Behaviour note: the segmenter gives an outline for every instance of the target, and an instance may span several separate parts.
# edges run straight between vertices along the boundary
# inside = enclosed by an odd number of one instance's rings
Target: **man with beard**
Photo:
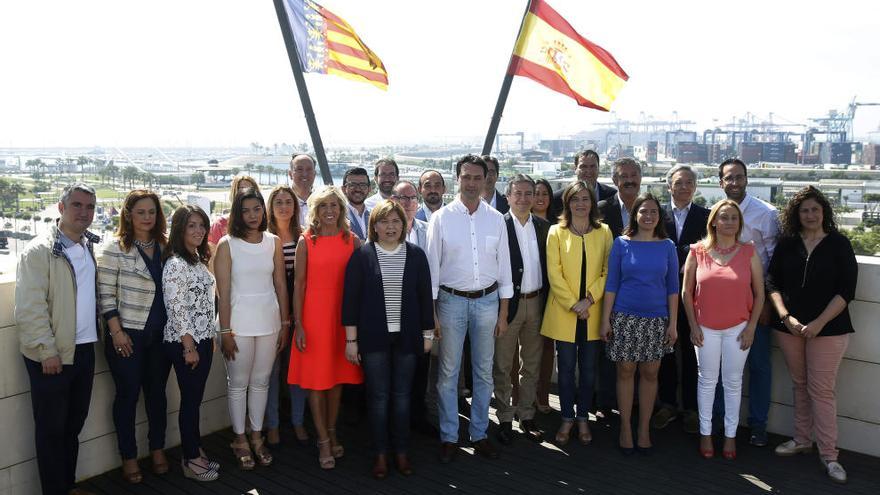
[[[374,170],[374,179],[378,189],[377,193],[366,199],[365,204],[367,208],[371,210],[381,201],[390,198],[394,185],[399,181],[399,169],[396,161],[390,158],[384,158],[377,161]]]
[[[482,195],[483,200],[502,214],[509,212],[509,204],[505,195],[497,192],[496,185],[499,174],[499,163],[497,159],[489,155],[483,155],[482,157],[488,168],[486,179],[486,183]]]
[[[315,167],[315,162],[308,154],[294,154],[290,162],[288,174],[291,182],[291,186],[299,203],[299,224],[305,226],[308,216],[308,199],[312,191],[313,184],[316,176]]]
[[[575,181],[583,181],[594,188],[595,196],[598,202],[605,200],[613,196],[618,191],[613,187],[598,182],[600,159],[596,151],[591,149],[581,151],[576,154],[574,160],[575,170],[576,174]],[[565,187],[554,192],[548,213],[548,218],[550,222],[555,224],[562,211],[563,205],[562,197]]]
[[[746,164],[737,158],[730,158],[721,163],[719,170],[720,185],[728,199],[738,202],[743,218],[743,228],[739,242],[753,243],[756,251],[762,262],[765,278],[780,230],[777,209],[772,205],[748,194],[746,191],[748,183]],[[771,387],[771,355],[770,351],[771,337],[771,304],[765,304],[762,310],[748,357],[749,375],[749,409],[748,424],[751,429],[750,444],[759,447],[766,446],[768,440],[766,429],[769,410]]]
[[[481,199],[487,168],[486,163],[479,156],[466,155],[456,163],[456,174],[460,192],[455,200],[435,213],[429,223],[427,255],[430,266],[438,332],[443,332],[440,340],[438,385],[441,443],[440,463],[450,463],[457,453],[459,433],[458,383],[465,335],[470,337],[474,385],[470,416],[469,436],[476,454],[493,459],[498,457],[498,452],[487,437],[489,405],[493,390],[492,372],[495,337],[503,335],[507,330],[508,303],[513,294],[513,287],[506,227],[503,216]]]
[[[415,218],[425,222],[429,221],[433,212],[435,212],[443,206],[443,196],[446,192],[446,186],[444,178],[438,171],[429,169],[424,171],[421,175],[419,181],[419,192],[422,197],[424,203],[418,210]]]
[[[367,170],[361,167],[356,167],[346,171],[343,177],[343,181],[342,190],[348,201],[348,216],[351,227],[351,232],[363,241],[367,238],[370,209],[366,208],[364,202],[367,194],[370,188],[370,183]]]

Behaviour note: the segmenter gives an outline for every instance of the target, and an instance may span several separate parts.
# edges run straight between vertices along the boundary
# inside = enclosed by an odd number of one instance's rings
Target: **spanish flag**
[[[532,0],[521,29],[508,70],[509,74],[525,76],[558,92],[574,98],[579,105],[607,112],[628,77],[610,53],[579,35],[564,18],[542,0]]]
[[[296,43],[300,63],[304,72],[330,74],[358,81],[370,83],[383,90],[387,90],[388,81],[385,67],[377,55],[367,47],[349,24],[344,20],[312,0],[284,0],[284,4]]]

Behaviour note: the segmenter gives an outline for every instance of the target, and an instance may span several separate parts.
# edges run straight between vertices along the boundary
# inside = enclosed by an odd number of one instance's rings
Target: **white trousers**
[[[701,326],[703,334],[703,347],[695,347],[698,366],[698,378],[697,393],[700,428],[701,435],[711,435],[713,410],[717,384],[720,371],[724,392],[724,432],[726,437],[735,439],[739,420],[743,372],[749,351],[740,349],[740,343],[737,339],[748,323],[744,322],[733,327],[722,330],[716,330]]]
[[[269,335],[254,337],[238,336],[234,337],[238,350],[234,360],[226,360],[227,374],[227,393],[229,413],[234,433],[239,434],[245,433],[245,417],[247,413],[252,431],[261,431],[268,397],[269,378],[276,356],[277,332]]]

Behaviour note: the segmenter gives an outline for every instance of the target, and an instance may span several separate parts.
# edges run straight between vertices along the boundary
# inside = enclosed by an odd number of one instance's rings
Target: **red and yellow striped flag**
[[[564,18],[542,0],[532,0],[529,11],[526,15],[508,70],[511,74],[525,76],[558,92],[574,98],[579,105],[607,111],[629,77],[610,53],[579,35]]]
[[[304,72],[330,74],[362,82],[367,82],[383,90],[387,90],[388,81],[387,72],[381,60],[360,38],[349,24],[344,20],[312,0],[285,0],[284,4],[296,42],[299,59]]]

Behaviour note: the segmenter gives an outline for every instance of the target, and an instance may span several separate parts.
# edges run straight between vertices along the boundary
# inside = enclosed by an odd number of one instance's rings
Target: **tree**
[[[129,165],[124,168],[122,172],[123,184],[124,186],[126,181],[128,182],[128,187],[132,188],[133,181],[137,180],[141,175],[141,174],[137,167]]]
[[[880,253],[880,228],[876,227],[867,228],[862,224],[850,230],[842,229],[841,232],[849,238],[855,254],[859,255],[874,256]]]
[[[200,185],[204,184],[206,180],[204,173],[200,172],[195,172],[190,177],[190,182],[196,185],[196,190],[199,190]]]
[[[19,196],[27,193],[26,188],[22,184],[18,182],[14,182],[9,186],[8,191],[9,189],[9,194],[15,198],[15,203],[16,211],[20,210]]]
[[[266,168],[264,165],[257,165],[256,168],[258,175],[258,181],[259,183],[263,183],[262,176]]]
[[[111,186],[114,186],[116,177],[119,175],[119,167],[111,160],[108,165],[106,165],[105,169],[107,176],[109,176],[111,180]]]
[[[81,181],[82,180],[84,180],[84,173],[85,165],[87,165],[90,163],[90,159],[84,156],[79,156],[77,160],[77,164],[80,168]]]

